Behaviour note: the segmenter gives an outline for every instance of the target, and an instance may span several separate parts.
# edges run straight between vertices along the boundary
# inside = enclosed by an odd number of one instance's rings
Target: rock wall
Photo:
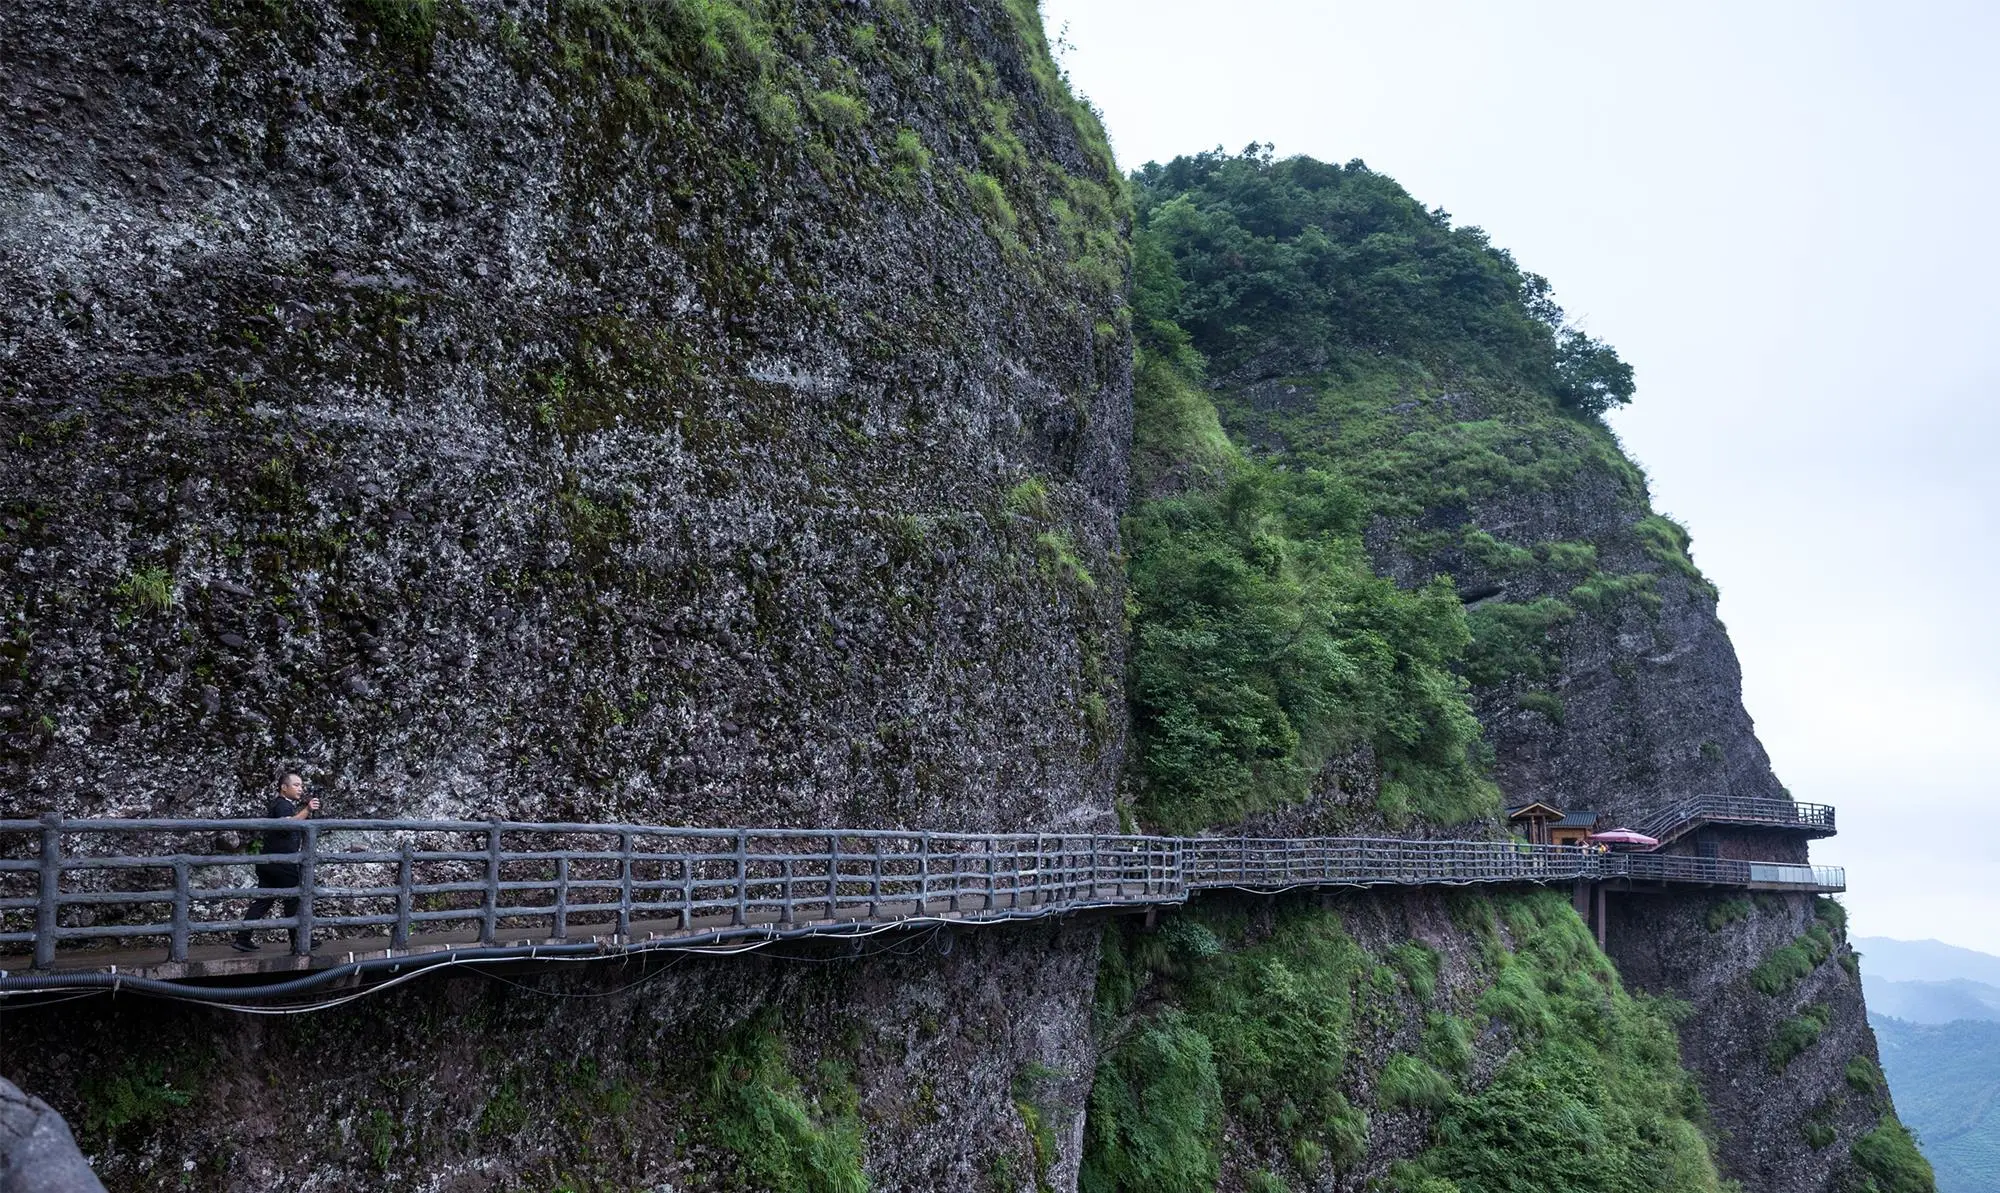
[[[1120,596],[1113,557],[1130,421],[1117,181],[1096,126],[1055,79],[1032,6],[838,3],[536,4],[257,0],[191,7],[105,1],[15,5],[0,36],[8,69],[0,111],[0,568],[10,577],[0,604],[0,814],[253,812],[277,767],[301,767],[339,813],[880,824],[976,827],[1104,824],[1119,758]]]
[[[9,1038],[39,1037],[38,1047],[6,1049],[8,1073],[66,1112],[101,1178],[113,1189],[205,1189],[256,1193],[279,1188],[382,1190],[806,1188],[896,1190],[1073,1188],[1080,1155],[1081,1109],[1094,1062],[1089,1013],[1098,939],[1095,924],[1079,929],[1046,925],[881,937],[859,948],[781,946],[759,956],[693,957],[564,972],[522,967],[434,977],[312,1015],[264,1018],[130,1000],[6,1014]]]
[[[1109,827],[1123,741],[1121,583],[1115,549],[1131,423],[1122,189],[1099,130],[1054,72],[1033,5],[992,2],[225,0],[213,5],[28,2],[0,29],[0,688],[0,814],[254,814],[280,768],[301,769],[336,814],[647,820],[656,823],[1007,828]],[[1032,928],[879,941],[859,954],[425,981],[322,1016],[264,1021],[126,1002],[3,1013],[0,1069],[64,1110],[114,1187],[428,1189],[772,1185],[808,1169],[882,1190],[1074,1183],[1096,935]]]
[[[1811,897],[1764,895],[1754,898],[1614,896],[1609,905],[1607,948],[1628,984],[1650,993],[1670,996],[1687,1004],[1682,1031],[1682,1061],[1699,1076],[1718,1135],[1718,1158],[1725,1172],[1749,1189],[1779,1193],[1807,1193],[1863,1186],[1849,1148],[1892,1110],[1872,1030],[1868,1027],[1856,960],[1839,923],[1820,924]],[[1775,970],[1757,971],[1776,950],[1790,946],[1817,925],[1830,934],[1834,947],[1818,960],[1805,953],[1805,972],[1779,986]]]

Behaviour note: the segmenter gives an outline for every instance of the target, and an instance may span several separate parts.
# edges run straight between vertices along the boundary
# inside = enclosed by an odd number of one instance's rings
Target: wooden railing
[[[736,829],[493,821],[58,819],[0,821],[0,955],[19,952],[15,967],[106,967],[106,947],[151,949],[154,961],[185,962],[196,942],[215,943],[244,930],[291,929],[293,953],[304,955],[331,935],[343,952],[451,947],[522,948],[586,940],[616,946],[661,939],[717,940],[848,931],[858,926],[930,919],[982,920],[1178,902],[1201,889],[1500,884],[1616,880],[1818,891],[1844,890],[1844,872],[1830,868],[1530,845],[1516,841],[1426,841],[1348,838],[1176,838],[1136,835],[974,834],[872,830]],[[262,855],[222,848],[275,829],[300,833],[298,852]],[[247,899],[298,899],[297,914],[245,921]],[[273,863],[297,866],[297,885],[257,887],[252,867]]]

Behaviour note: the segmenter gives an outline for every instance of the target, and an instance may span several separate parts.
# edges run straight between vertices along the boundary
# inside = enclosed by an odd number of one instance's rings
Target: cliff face
[[[1112,553],[1129,426],[1117,180],[1095,127],[1052,74],[1033,7],[733,3],[513,5],[359,0],[353,3],[23,5],[9,14],[0,256],[5,590],[0,762],[6,812],[195,814],[252,811],[277,766],[302,767],[340,812],[715,822],[1003,825],[1102,823],[1118,766],[1119,595]]]
[[[316,1015],[261,1019],[152,1003],[93,1003],[83,1013],[15,1012],[6,1026],[17,1041],[5,1058],[10,1075],[64,1111],[108,1188],[425,1190],[756,1188],[824,1191],[1073,1188],[1091,1056],[1090,990],[1097,959],[1096,931],[1039,927],[923,935],[855,952],[787,949],[784,956],[689,957],[608,971],[522,971],[431,979]]]
[[[336,814],[1000,828],[1108,826],[1122,749],[1122,590],[1115,554],[1130,418],[1122,191],[1100,133],[1055,75],[1032,4],[262,0],[14,4],[0,25],[0,572],[0,814],[254,814],[279,767],[302,769]],[[264,1022],[140,1007],[7,1015],[0,1066],[59,1105],[113,1186],[214,1188],[775,1187],[921,1189],[1073,1179],[1096,937],[1035,929],[920,940],[765,964],[687,962],[631,991],[639,971],[430,982],[327,1017]]]
[[[1557,414],[1543,397],[1475,378],[1366,370],[1224,381],[1218,396],[1226,425],[1270,453],[1325,454],[1387,487],[1366,538],[1377,567],[1408,586],[1445,574],[1467,603],[1469,695],[1492,752],[1492,774],[1508,804],[1539,800],[1629,823],[1697,793],[1786,799],[1741,702],[1740,671],[1709,587],[1688,559],[1684,532],[1650,510],[1642,480],[1601,427]],[[1893,1115],[1886,1090],[1874,1080],[1875,1046],[1839,924],[1824,927],[1827,943],[1801,952],[1808,972],[1772,992],[1757,988],[1755,969],[1813,923],[1813,900],[1790,895],[1730,906],[1711,930],[1716,901],[1696,895],[1612,895],[1608,949],[1628,986],[1690,1004],[1678,1023],[1684,1060],[1700,1079],[1721,1172],[1752,1189],[1788,1193],[1862,1186],[1852,1147]],[[1759,831],[1743,841],[1718,841],[1726,856],[1805,861],[1804,839]]]

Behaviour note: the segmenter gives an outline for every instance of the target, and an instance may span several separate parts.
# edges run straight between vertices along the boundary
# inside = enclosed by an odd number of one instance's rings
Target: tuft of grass
[[[1857,1055],[1850,1058],[1844,1069],[1844,1079],[1847,1085],[1858,1093],[1869,1094],[1875,1093],[1884,1087],[1883,1074],[1875,1061],[1863,1055]]]
[[[1891,1115],[1884,1117],[1876,1127],[1853,1144],[1849,1152],[1855,1164],[1870,1180],[1869,1193],[1935,1193],[1935,1177],[1930,1164],[1921,1154],[1907,1129]]]
[[[859,98],[840,91],[824,90],[809,97],[808,104],[814,116],[823,127],[836,133],[853,133],[865,126],[869,118],[868,106]]]
[[[1470,1071],[1473,1059],[1471,1043],[1473,1033],[1471,1025],[1465,1020],[1453,1015],[1432,1012],[1427,1016],[1424,1040],[1426,1058],[1441,1071],[1462,1076]]]
[[[1326,1158],[1326,1148],[1315,1140],[1308,1138],[1296,1139],[1290,1149],[1292,1163],[1300,1172],[1310,1178],[1318,1173]]]
[[[114,587],[113,592],[131,608],[138,611],[163,612],[173,608],[175,598],[171,574],[166,568],[154,566],[139,569],[130,573]]]
[[[1636,603],[1648,612],[1657,612],[1661,605],[1661,598],[1655,590],[1656,576],[1648,571],[1621,575],[1597,574],[1571,589],[1568,595],[1573,604],[1600,616],[1611,614],[1628,602]]]
[[[1345,1096],[1336,1091],[1328,1099],[1328,1113],[1324,1121],[1324,1135],[1331,1161],[1339,1171],[1351,1171],[1363,1163],[1367,1156],[1370,1121],[1366,1110],[1349,1103]]]
[[[1814,923],[1806,932],[1793,940],[1772,950],[1749,975],[1750,984],[1760,992],[1775,997],[1786,994],[1832,955],[1836,946],[1833,938],[1823,923]]]
[[[1419,1002],[1428,1003],[1434,998],[1440,969],[1440,958],[1436,951],[1420,942],[1406,941],[1386,951],[1384,959],[1403,979],[1411,993]]]
[[[1740,896],[1733,896],[1713,902],[1705,912],[1704,921],[1708,931],[1714,933],[1732,924],[1749,920],[1754,915],[1755,905],[1750,899]]]
[[[1012,487],[1004,496],[1003,504],[1006,512],[1046,521],[1051,515],[1050,492],[1046,482],[1038,476],[1030,476]]]
[[[822,1064],[810,1087],[790,1070],[786,1042],[772,1017],[762,1015],[733,1032],[717,1051],[706,1078],[703,1102],[715,1140],[735,1155],[742,1177],[755,1186],[776,1193],[866,1193],[868,1183],[862,1168],[862,1139],[857,1094],[850,1074],[838,1064]]]
[[[1830,1012],[1826,1004],[1814,1003],[1805,1008],[1798,1014],[1780,1023],[1767,1050],[1771,1071],[1781,1074],[1791,1061],[1815,1045],[1830,1020]]]
[[[1566,716],[1566,705],[1561,697],[1552,692],[1540,691],[1530,691],[1519,694],[1516,698],[1516,706],[1524,711],[1541,714],[1551,725],[1562,726]]]
[[[1688,554],[1690,537],[1686,529],[1664,515],[1650,514],[1635,523],[1631,529],[1648,556],[1689,581],[1691,588],[1712,600],[1719,596],[1715,586],[1703,576]]]
[[[966,175],[965,179],[974,207],[985,220],[990,231],[1005,244],[1009,242],[1020,221],[1018,215],[997,178],[985,173],[973,172]]]
[[[347,0],[346,11],[358,25],[374,30],[385,45],[411,55],[424,64],[429,61],[431,47],[437,31],[437,0]]]
[[[886,155],[890,168],[891,182],[897,191],[906,195],[915,194],[922,177],[929,174],[932,166],[932,155],[915,129],[906,126],[898,129]]]
[[[1450,1080],[1424,1060],[1404,1053],[1391,1058],[1380,1074],[1377,1084],[1377,1103],[1386,1108],[1400,1107],[1423,1111],[1435,1111],[1449,1105],[1455,1089]]]
[[[1550,567],[1563,571],[1594,573],[1597,567],[1597,551],[1593,544],[1581,542],[1550,542],[1539,545],[1536,552]]]
[[[1078,553],[1075,542],[1066,531],[1044,531],[1037,535],[1036,543],[1044,574],[1054,579],[1063,579],[1086,591],[1095,591],[1096,582],[1087,565]]]
[[[1474,527],[1467,530],[1462,537],[1462,545],[1468,554],[1486,567],[1501,572],[1514,571],[1530,566],[1536,561],[1534,552],[1498,540],[1482,529]]]

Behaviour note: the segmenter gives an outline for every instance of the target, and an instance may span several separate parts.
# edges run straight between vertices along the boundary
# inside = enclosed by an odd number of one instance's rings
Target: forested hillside
[[[1734,661],[1681,528],[1650,510],[1644,482],[1598,416],[1634,396],[1634,374],[1613,349],[1567,325],[1546,281],[1359,162],[1336,166],[1256,148],[1152,164],[1134,175],[1134,502],[1125,524],[1133,611],[1129,809],[1148,828],[1473,835],[1496,833],[1502,797],[1638,812],[1705,782],[1781,794],[1740,706]],[[1562,899],[1506,897],[1426,901],[1303,899],[1184,913],[1157,937],[1113,935],[1101,974],[1098,1013],[1106,1049],[1092,1097],[1085,1189],[1294,1188],[1359,1188],[1370,1179],[1415,1191],[1716,1189],[1722,1169],[1761,1188],[1928,1188],[1928,1175],[1877,1086],[1810,1095],[1815,1121],[1754,1125],[1781,1138],[1746,1146],[1750,1119],[1718,1123],[1681,1067],[1676,1028],[1691,1016],[1673,981],[1634,998]],[[1859,1014],[1790,1013],[1791,986],[1748,1004],[1750,1084],[1826,1085],[1825,1067],[1874,1065]],[[1694,897],[1687,910],[1753,947],[1811,908],[1741,901],[1758,924],[1734,928],[1735,906]],[[1832,938],[1805,971],[1860,1001]],[[1743,1088],[1735,1055],[1705,1082]],[[1730,991],[1753,985],[1726,962],[1717,976]],[[1817,1024],[1809,1040],[1786,1044],[1793,1020]]]

